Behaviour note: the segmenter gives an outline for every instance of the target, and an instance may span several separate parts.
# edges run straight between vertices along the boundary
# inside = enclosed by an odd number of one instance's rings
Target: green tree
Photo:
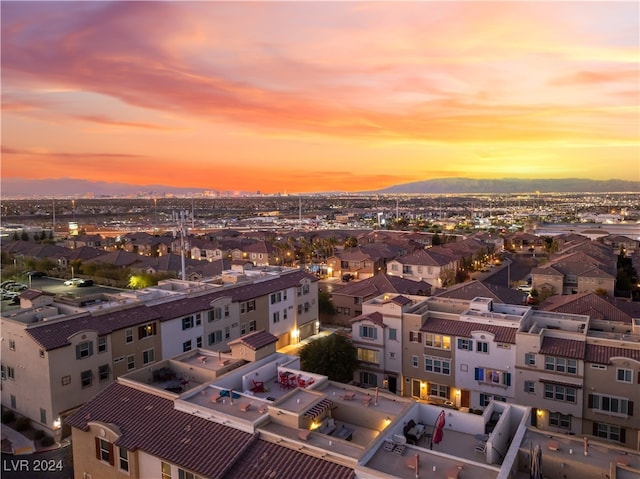
[[[341,382],[347,382],[351,381],[358,364],[357,351],[351,342],[347,337],[337,334],[332,334],[324,338],[313,341],[303,347],[300,353],[302,369],[311,372],[328,376],[329,380]]]
[[[331,299],[330,293],[326,291],[318,291],[318,303],[319,313],[328,315],[332,316],[336,314],[336,311]]]
[[[358,241],[356,237],[354,236],[350,236],[346,238],[344,244],[345,248],[355,247],[358,245]]]
[[[438,234],[436,232],[432,237],[432,244],[433,246],[437,246],[442,244],[442,240]]]
[[[29,236],[27,232],[26,231],[22,231],[20,238],[20,239],[24,241],[28,241],[29,240]]]

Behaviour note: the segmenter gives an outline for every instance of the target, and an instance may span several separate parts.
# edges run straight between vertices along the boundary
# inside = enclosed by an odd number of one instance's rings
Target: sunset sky
[[[640,180],[640,10],[638,2],[540,2],[277,2],[2,2],[2,178],[69,178],[266,193],[371,190],[408,182],[447,177],[490,178],[578,178]]]

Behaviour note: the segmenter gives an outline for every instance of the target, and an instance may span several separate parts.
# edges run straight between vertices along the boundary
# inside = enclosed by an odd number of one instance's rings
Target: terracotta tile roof
[[[493,334],[496,342],[515,344],[517,328],[472,322],[457,320],[451,320],[436,318],[428,318],[419,330],[424,332],[444,334],[459,337],[471,337],[471,333],[478,331],[487,332]]]
[[[401,306],[412,303],[412,300],[402,295],[397,295],[388,301],[397,304]]]
[[[432,288],[430,284],[423,281],[417,281],[397,276],[392,276],[385,273],[379,273],[370,278],[361,281],[351,282],[331,294],[335,295],[339,295],[363,297],[367,298],[379,295],[385,293],[398,293],[409,294],[428,295]]]
[[[156,305],[150,307],[162,316],[162,320],[169,320],[210,309],[213,300],[223,297],[230,297],[232,301],[239,302],[246,301],[270,294],[270,293],[297,286],[304,279],[308,279],[312,282],[317,282],[318,278],[310,274],[303,271],[293,271],[295,272],[285,273],[276,278],[253,283],[243,284],[233,287],[220,290],[200,296],[184,298],[183,297],[176,300]]]
[[[47,292],[39,290],[33,289],[28,289],[24,291],[19,295],[19,296],[26,299],[31,300],[41,296],[48,296],[55,297],[56,295],[55,293]]]
[[[636,361],[640,361],[640,349],[634,349],[619,347],[608,346],[592,344],[587,344],[586,346],[585,361],[600,364],[610,364],[613,357],[622,357],[632,359]]]
[[[350,320],[350,323],[354,324],[359,322],[366,321],[370,321],[377,325],[382,327],[386,327],[383,320],[383,315],[378,312],[371,312],[373,313],[368,313],[360,315]]]
[[[255,351],[267,345],[277,342],[278,338],[272,334],[265,330],[260,330],[245,335],[241,337],[231,341],[229,341],[228,345],[237,344],[243,344]]]
[[[504,304],[523,304],[527,295],[510,288],[476,280],[468,282],[461,283],[439,291],[434,294],[434,296],[456,299],[471,300],[477,297],[487,297]]]
[[[355,471],[351,468],[331,462],[262,440],[257,440],[251,444],[243,454],[225,473],[224,479],[270,478],[287,479],[313,478],[324,479],[355,479]]]
[[[552,296],[540,306],[540,308],[549,311],[564,313],[588,315],[592,319],[598,319],[618,322],[631,325],[633,317],[640,317],[640,313],[639,306],[629,303],[606,297],[593,293],[580,293],[575,295],[556,295]]]
[[[113,383],[68,418],[66,422],[70,425],[84,431],[88,431],[88,422],[95,421],[115,424],[123,434],[116,440],[115,445],[134,451],[138,449],[161,459],[210,478],[226,478],[225,471],[229,469],[255,440],[252,434],[174,409],[172,401],[153,394],[144,392],[118,383]]]
[[[87,315],[51,323],[43,322],[27,328],[26,332],[45,350],[52,350],[70,344],[68,338],[77,333],[84,330],[97,331],[98,335],[104,335],[120,329],[160,319],[160,315],[146,306],[142,305],[96,315],[87,314]]]
[[[435,252],[433,249],[429,251],[423,250],[419,250],[395,259],[402,264],[409,265],[439,266],[450,264],[455,259],[445,251]]]
[[[544,337],[542,343],[540,350],[540,354],[576,359],[584,359],[585,353],[585,341],[571,340],[562,338]]]

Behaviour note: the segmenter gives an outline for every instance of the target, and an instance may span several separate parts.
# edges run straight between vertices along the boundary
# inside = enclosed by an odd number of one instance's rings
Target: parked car
[[[529,293],[533,290],[532,286],[528,284],[520,284],[517,288],[518,291]]]
[[[20,295],[19,294],[19,293],[12,291],[5,290],[3,289],[1,293],[1,299],[4,300],[12,300]]]
[[[64,285],[67,286],[76,286],[82,281],[84,281],[80,278],[71,278],[71,279],[64,281]]]
[[[28,289],[28,285],[27,285],[20,283],[13,283],[6,286],[5,285],[5,289],[11,291],[22,291]]]
[[[16,282],[12,280],[8,280],[1,283],[0,284],[0,288],[5,289],[6,289],[8,285],[12,284],[16,284]]]
[[[92,286],[94,285],[94,281],[91,279],[82,279],[77,283],[77,287],[87,287]]]
[[[46,277],[46,273],[39,271],[27,271],[26,274],[26,276],[28,276],[32,278],[37,278]]]

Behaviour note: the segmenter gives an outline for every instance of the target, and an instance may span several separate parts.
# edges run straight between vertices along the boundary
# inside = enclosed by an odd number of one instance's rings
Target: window
[[[253,320],[249,322],[249,331],[251,332],[256,330],[256,322],[257,321]]]
[[[558,385],[549,384],[545,384],[544,391],[544,397],[547,399],[559,401],[575,403],[576,401],[576,389],[571,387],[567,387]]]
[[[190,340],[183,342],[183,352],[186,352],[191,350],[192,348],[192,341]]]
[[[61,381],[62,386],[66,386],[70,384],[71,382],[71,375],[64,375],[66,376],[62,376]]]
[[[194,474],[184,470],[180,468],[178,468],[178,479],[199,479],[198,476],[194,475]]]
[[[196,339],[196,346],[197,348],[201,348],[203,344],[203,340],[202,336],[198,336]]]
[[[418,343],[422,343],[422,333],[420,332],[409,331],[409,341],[411,342]]]
[[[626,440],[626,430],[618,426],[611,425],[602,423],[593,422],[593,435],[597,437],[604,438],[610,440],[624,443]]]
[[[99,380],[100,382],[105,381],[109,379],[109,366],[110,365],[107,364],[99,366],[98,370],[99,374]]]
[[[588,407],[596,411],[616,415],[633,416],[633,402],[623,398],[598,394],[589,394],[588,399]]]
[[[489,351],[489,343],[487,342],[481,341],[477,341],[476,344],[476,351],[479,352],[484,353],[488,353]]]
[[[633,371],[630,369],[617,368],[617,381],[622,382],[628,383],[632,383],[633,381]]]
[[[246,334],[246,323],[240,323],[240,335],[242,336]]]
[[[88,370],[81,372],[81,387],[84,388],[90,387],[92,384],[92,372],[91,370]]]
[[[1,379],[4,380],[6,380],[6,367],[3,365],[1,365],[0,368]]]
[[[298,314],[302,314],[302,306],[300,303],[297,307],[297,310]],[[338,307],[336,308],[338,312],[339,314],[343,308]]]
[[[272,293],[270,296],[270,304],[274,304],[282,301],[282,293],[280,292],[276,292],[278,293]]]
[[[125,341],[126,343],[130,343],[133,342],[133,329],[130,328],[125,330]]]
[[[125,448],[119,447],[119,468],[124,471],[128,472],[129,470],[129,461],[128,452]]]
[[[13,351],[15,351],[16,347],[15,342],[15,340],[11,339],[9,339],[9,349]]]
[[[377,339],[377,328],[370,326],[365,326],[361,325],[359,328],[360,336],[362,338],[370,339],[374,340]]]
[[[39,356],[40,358],[44,358],[45,356],[45,351],[43,349],[39,349]]]
[[[550,371],[554,371],[562,373],[577,374],[577,361],[574,359],[569,359],[557,357],[547,356],[545,358],[545,369]]]
[[[310,308],[310,304],[309,302],[305,302],[304,305],[304,311],[307,312],[308,312]]]
[[[46,410],[41,408],[40,409],[40,421],[42,424],[46,424],[47,423],[46,414]]]
[[[591,364],[591,368],[593,369],[606,370],[607,368],[607,366],[599,364]]]
[[[279,311],[272,313],[272,321],[274,324],[279,322],[280,320],[280,313]]]
[[[525,353],[525,365],[534,366],[536,365],[536,355],[533,353]]]
[[[449,386],[436,384],[437,383],[430,383],[429,386],[429,395],[434,396],[436,396],[448,399],[449,397]]]
[[[419,366],[418,357],[417,355],[413,355],[412,358],[412,367],[417,368]]]
[[[396,341],[397,341],[397,329],[395,328],[389,328],[388,332],[389,340]]]
[[[162,473],[161,479],[170,479],[172,478],[171,471],[171,465],[167,463],[163,462],[161,462],[161,475]]]
[[[221,320],[223,315],[222,308],[216,307],[218,308],[214,308],[213,313],[213,319],[214,321]]]
[[[438,358],[430,357],[425,357],[425,371],[439,374],[448,375],[450,374],[450,361]]]
[[[83,359],[89,357],[93,354],[93,341],[86,341],[76,345],[76,359]]]
[[[457,346],[459,350],[473,351],[473,341],[468,339],[464,339],[458,338],[457,342]]]
[[[217,330],[217,331],[210,333],[209,332],[208,339],[209,345],[212,345],[218,343],[222,341],[222,330]]]
[[[98,338],[97,343],[97,347],[98,353],[102,353],[107,351],[107,338],[103,336]]]
[[[549,424],[552,426],[564,429],[571,429],[571,416],[562,414],[557,412],[550,412],[549,417]]]
[[[156,324],[154,323],[149,323],[138,327],[138,339],[142,339],[153,336],[156,334]]]
[[[509,386],[511,385],[511,373],[506,372],[499,370],[490,369],[484,368],[475,368],[474,378],[478,381],[494,384],[496,385]]]
[[[502,396],[497,395],[493,395],[481,393],[479,398],[480,406],[484,407],[488,406],[491,401],[507,402],[507,398]]]
[[[396,353],[394,352],[389,352],[389,359],[396,359]]]
[[[189,329],[194,327],[194,320],[193,316],[187,316],[189,317],[182,318],[182,330],[184,330]],[[218,308],[216,308],[217,312]]]
[[[154,352],[154,348],[152,348],[142,352],[143,360],[143,364],[147,364],[151,363],[155,361]]]
[[[452,349],[451,348],[451,340],[450,336],[446,336],[427,333],[425,336],[425,346],[430,347],[448,350]]]
[[[256,305],[255,300],[249,300],[251,301],[247,301],[246,306],[247,304],[247,312],[255,311],[256,307]]]
[[[226,339],[230,339],[230,326],[226,326],[224,330],[224,338]]]
[[[16,396],[12,394],[10,396],[10,404],[12,409],[16,409],[17,407],[17,403]]]
[[[113,448],[113,444],[101,438],[95,438],[96,446],[96,456],[98,460],[106,462],[113,466],[114,465]]]
[[[135,369],[135,355],[128,355],[127,358],[127,368],[128,370],[132,370]]]
[[[524,392],[529,393],[535,393],[535,381],[525,381],[524,384]]]
[[[364,371],[361,371],[359,377],[360,375],[360,380],[361,384],[368,386],[377,386],[377,375],[373,373]]]
[[[361,348],[357,348],[357,352],[358,360],[361,361],[370,363],[379,364],[379,351]]]
[[[282,311],[283,315],[283,319],[286,320],[287,320],[288,316],[287,308]]]

